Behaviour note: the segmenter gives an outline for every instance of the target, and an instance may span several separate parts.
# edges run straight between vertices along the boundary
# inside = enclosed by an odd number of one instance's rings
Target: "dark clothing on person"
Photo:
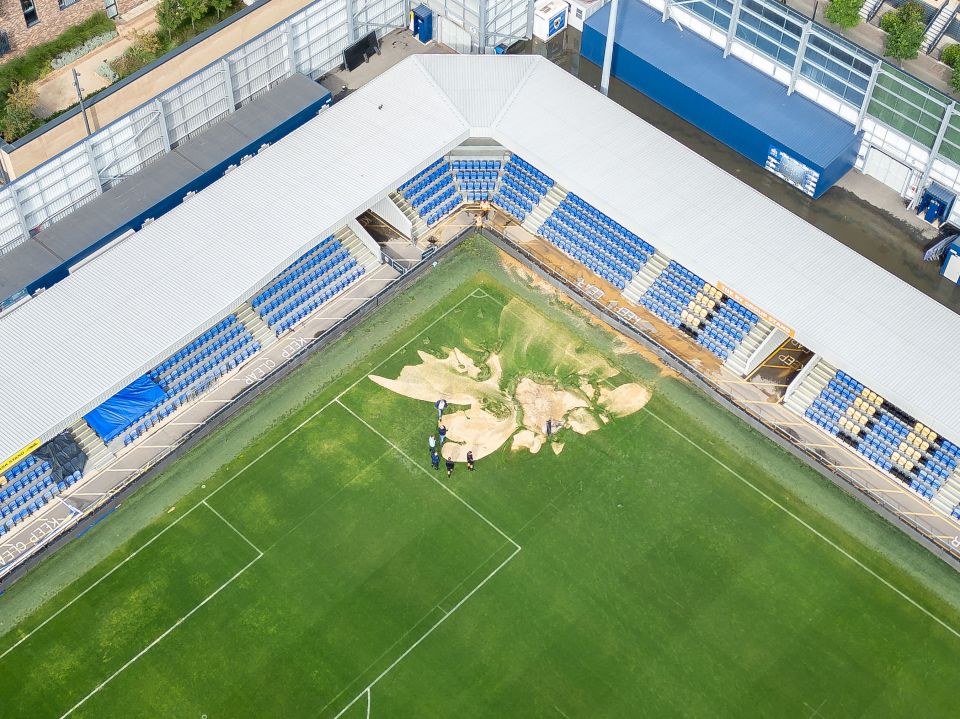
[[[469,471],[474,471],[474,459],[472,451],[468,451],[466,457],[467,463],[467,467]]]
[[[431,455],[431,462],[434,469],[439,469],[440,462],[440,458],[439,454],[434,450]]]
[[[454,462],[448,459],[445,463],[446,470],[447,472],[447,476],[450,477],[454,470],[455,466]]]

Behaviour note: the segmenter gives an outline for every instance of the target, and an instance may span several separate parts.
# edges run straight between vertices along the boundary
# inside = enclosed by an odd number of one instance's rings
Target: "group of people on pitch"
[[[431,434],[428,439],[428,446],[431,458],[432,469],[439,470],[441,457],[439,451],[442,447],[446,439],[447,430],[442,420],[443,413],[447,405],[446,400],[440,399],[435,404],[438,414],[438,424],[437,433],[439,436],[439,446],[435,435]],[[467,467],[469,471],[475,471],[473,451],[468,451],[466,457]],[[450,459],[445,459],[445,467],[448,478],[451,477],[455,467],[455,463]]]

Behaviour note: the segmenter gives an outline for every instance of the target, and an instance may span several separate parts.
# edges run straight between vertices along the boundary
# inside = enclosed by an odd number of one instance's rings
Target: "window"
[[[39,22],[38,16],[34,2],[34,0],[21,0],[22,10],[25,22],[27,27],[31,27]]]

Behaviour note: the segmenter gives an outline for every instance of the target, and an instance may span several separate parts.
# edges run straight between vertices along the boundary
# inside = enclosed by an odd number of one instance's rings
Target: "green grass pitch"
[[[960,641],[955,577],[921,549],[738,423],[684,383],[590,341],[599,330],[507,274],[466,275],[467,259],[454,257],[449,265],[467,278],[429,299],[421,313],[399,301],[381,312],[410,313],[411,321],[222,464],[108,555],[26,614],[0,640],[0,715],[4,717],[366,717],[945,717],[957,714]],[[504,386],[525,375],[569,385],[585,357],[602,356],[622,371],[612,382],[638,379],[653,389],[647,407],[582,436],[563,429],[563,453],[498,450],[469,474],[459,466],[451,480],[431,470],[424,440],[436,423],[432,405],[390,392],[367,379],[368,372],[394,378],[423,351],[437,354],[458,346],[479,363],[494,349],[503,358]],[[49,570],[43,565],[0,600],[0,615]],[[85,537],[46,564],[67,563],[92,540]],[[288,389],[310,380],[302,370],[286,381]],[[113,517],[90,533],[107,537]],[[434,292],[429,277],[415,291]],[[862,524],[865,540],[848,530]]]

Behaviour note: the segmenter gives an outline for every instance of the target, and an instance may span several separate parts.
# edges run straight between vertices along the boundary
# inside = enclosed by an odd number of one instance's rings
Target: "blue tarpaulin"
[[[144,375],[88,413],[84,418],[89,425],[101,438],[104,442],[109,442],[121,433],[135,421],[152,409],[166,397],[164,390],[148,376]]]

